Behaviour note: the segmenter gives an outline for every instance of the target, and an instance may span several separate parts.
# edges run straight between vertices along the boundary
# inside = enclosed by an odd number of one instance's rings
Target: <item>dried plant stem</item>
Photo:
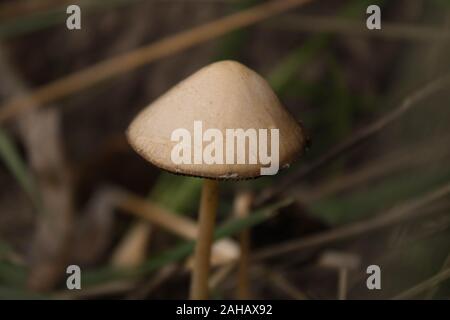
[[[151,293],[155,291],[165,283],[171,279],[175,274],[179,274],[183,270],[180,270],[179,266],[175,264],[169,264],[164,267],[141,286],[138,287],[127,295],[126,298],[128,300],[142,300],[147,298]]]
[[[239,236],[240,240],[240,245],[241,253],[238,265],[238,279],[236,291],[236,299],[250,299],[249,268],[250,244],[250,230],[246,229],[241,232]],[[248,216],[252,202],[253,198],[252,194],[248,192],[244,192],[237,195],[234,206],[235,215],[239,218],[244,218]]]
[[[438,91],[450,86],[450,75],[447,74],[427,84],[426,85],[405,98],[399,106],[379,119],[351,135],[322,156],[307,166],[302,166],[301,169],[291,173],[274,186],[267,189],[262,192],[255,201],[255,205],[260,206],[281,193],[285,192],[294,182],[300,180],[306,176],[319,169],[344,154],[349,150],[371,137],[405,114],[409,110],[416,106],[418,102]]]
[[[5,19],[10,19],[19,17],[46,10],[52,9],[57,6],[63,6],[73,2],[68,0],[37,0],[33,1],[18,1],[2,3],[0,5],[0,18]]]
[[[28,286],[35,290],[48,290],[56,285],[64,271],[66,260],[66,253],[73,220],[72,191],[71,177],[68,169],[68,164],[64,156],[61,130],[61,118],[57,109],[51,110],[36,110],[18,119],[18,126],[29,160],[31,168],[37,180],[37,190],[33,196],[39,215],[36,220],[36,230],[30,256],[31,265],[28,282]],[[26,82],[17,75],[17,71],[12,66],[6,57],[4,47],[0,45],[0,73],[5,80],[2,84],[6,92],[20,96],[27,96],[30,90]]]
[[[236,260],[231,262],[223,265],[218,268],[211,276],[209,280],[209,289],[211,293],[215,290],[223,283],[236,267]]]
[[[241,232],[240,236],[241,256],[239,261],[237,290],[236,294],[238,299],[249,299],[250,295],[249,274],[249,262],[250,240],[250,230],[245,230]]]
[[[298,188],[295,192],[295,196],[301,203],[310,204],[331,195],[335,195],[341,192],[355,188],[364,183],[387,176],[399,170],[412,169],[421,165],[430,165],[430,158],[434,161],[442,161],[450,156],[450,150],[441,147],[443,145],[448,144],[450,140],[450,135],[443,135],[434,141],[421,142],[416,144],[417,151],[415,156],[411,157],[409,148],[401,148],[369,161],[359,168],[355,168],[350,172],[329,179],[325,182],[312,187],[304,188]]]
[[[311,0],[278,0],[268,2],[213,21],[155,42],[122,55],[105,60],[85,69],[68,75],[36,89],[30,96],[14,98],[0,108],[0,123],[12,118],[24,110],[51,102],[88,88],[107,79],[132,70],[161,58],[165,57],[240,28],[248,26],[298,6],[313,1]]]
[[[118,280],[102,284],[101,284],[80,290],[64,290],[58,291],[52,294],[52,298],[66,300],[87,299],[91,299],[99,296],[103,297],[106,295],[115,295],[122,294],[131,290],[136,287],[136,282],[132,280]]]
[[[443,271],[442,271],[434,276],[415,286],[401,293],[393,298],[393,300],[400,300],[412,298],[428,289],[433,287],[442,282],[450,278],[450,268]]]
[[[251,274],[254,279],[258,279],[260,282],[265,283],[274,287],[278,290],[286,295],[287,299],[292,300],[309,300],[308,296],[301,290],[294,285],[287,277],[286,273],[276,268],[274,269],[259,263],[259,265],[253,265],[251,268],[252,271]]]
[[[210,266],[211,246],[212,246],[216,214],[218,203],[218,180],[213,180],[205,179],[203,186],[200,206],[199,219],[199,232],[195,249],[195,257],[194,266],[191,283],[190,300],[199,300],[208,299],[208,282]]]
[[[197,228],[196,223],[185,217],[176,214],[152,202],[129,193],[125,193],[124,200],[119,202],[118,207],[152,223],[184,238],[191,239],[195,239],[197,232]]]
[[[434,295],[438,292],[439,288],[439,283],[436,283],[436,285],[433,285],[428,291],[426,295],[426,299],[433,299]],[[441,271],[444,271],[446,269],[450,269],[450,254],[448,254],[441,269]]]
[[[152,233],[152,227],[147,221],[139,220],[133,224],[116,248],[111,257],[111,265],[116,266],[114,267],[130,268],[139,266],[146,259],[148,243]]]
[[[345,268],[341,268],[339,271],[338,278],[339,276],[338,283],[338,299],[341,300],[346,300],[347,295],[348,277],[348,270]]]
[[[426,205],[442,198],[450,194],[450,183],[448,183],[426,194],[419,198],[394,207],[387,211],[379,214],[375,217],[371,219],[355,223],[326,232],[299,239],[288,241],[284,243],[263,249],[257,253],[253,255],[252,260],[261,260],[271,258],[278,256],[313,247],[319,247],[333,242],[342,240],[362,234],[366,234],[385,227],[394,225],[411,218],[423,215],[423,211],[419,209]]]
[[[152,202],[134,195],[130,193],[123,191],[123,200],[118,202],[118,207],[172,233],[187,239],[196,239],[199,232],[197,223],[185,216],[176,214]],[[239,248],[235,241],[230,238],[226,238],[218,240],[213,246],[211,263],[217,265],[237,259],[239,252]],[[191,261],[189,261],[188,267],[192,267]]]
[[[279,19],[273,21],[269,21],[261,27],[268,27],[286,31],[314,32],[323,33],[323,32],[346,35],[358,35],[368,37],[378,37],[388,39],[402,39],[416,41],[427,41],[449,40],[449,35],[445,33],[445,29],[440,27],[426,26],[419,26],[412,24],[404,24],[383,22],[383,29],[376,32],[362,26],[362,22],[331,16],[319,16],[293,14],[286,15]]]

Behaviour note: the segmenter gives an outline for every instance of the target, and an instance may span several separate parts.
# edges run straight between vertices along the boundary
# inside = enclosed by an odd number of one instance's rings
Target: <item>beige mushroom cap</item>
[[[161,168],[174,173],[216,179],[235,179],[250,178],[260,176],[260,167],[268,167],[259,161],[255,164],[249,164],[248,157],[249,143],[246,144],[246,164],[229,163],[197,164],[193,161],[189,164],[175,164],[171,158],[172,149],[180,142],[171,140],[172,133],[179,128],[184,128],[192,133],[192,160],[194,157],[194,149],[199,146],[194,143],[194,121],[202,121],[203,134],[207,129],[214,128],[220,130],[224,138],[225,145],[226,129],[261,129],[279,129],[279,169],[284,168],[293,162],[295,158],[301,154],[305,141],[305,136],[301,127],[298,123],[282,105],[269,85],[260,75],[241,64],[233,61],[221,61],[206,66],[178,84],[147,107],[138,114],[129,127],[127,134],[129,142],[136,151],[148,161]],[[211,142],[202,142],[199,148],[203,148]],[[268,135],[268,148],[270,156],[270,135]],[[226,152],[225,147],[223,152],[224,158]]]
[[[319,265],[330,268],[343,268],[352,270],[357,269],[360,265],[360,259],[357,255],[349,253],[333,251],[326,251],[321,257],[319,261]]]

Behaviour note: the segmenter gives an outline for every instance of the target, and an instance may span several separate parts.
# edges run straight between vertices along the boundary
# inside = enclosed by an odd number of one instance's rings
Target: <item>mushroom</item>
[[[129,143],[141,156],[151,163],[165,170],[173,173],[204,178],[199,213],[199,230],[194,255],[194,264],[190,295],[191,299],[208,299],[208,278],[210,266],[210,254],[213,238],[219,191],[218,180],[254,178],[259,176],[277,173],[278,169],[287,167],[302,153],[305,140],[303,129],[282,105],[269,85],[260,75],[241,64],[233,61],[221,61],[206,66],[175,86],[139,113],[128,128],[127,135]]]
[[[338,270],[338,296],[337,296],[339,300],[345,300],[347,295],[347,287],[348,271],[357,269],[360,264],[360,259],[358,255],[348,253],[333,251],[326,251],[321,257],[319,263],[321,266]]]

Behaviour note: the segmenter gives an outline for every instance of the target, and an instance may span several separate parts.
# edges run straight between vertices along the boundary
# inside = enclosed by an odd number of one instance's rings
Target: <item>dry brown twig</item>
[[[76,219],[73,229],[77,231],[73,233],[71,240],[70,260],[75,264],[88,266],[98,263],[109,249],[113,240],[114,224],[114,210],[116,206],[117,200],[115,196],[114,189],[106,185],[98,188],[92,195]]]
[[[147,257],[147,251],[148,243],[152,233],[152,226],[146,221],[139,219],[138,221],[134,222],[115,249],[111,257],[111,265],[120,268],[130,268],[139,266]]]
[[[196,223],[186,217],[175,214],[151,202],[131,194],[122,191],[122,200],[118,202],[118,207],[124,210],[167,230],[186,239],[196,239],[198,231],[198,227]],[[212,259],[212,265],[218,265],[235,260],[239,255],[239,247],[232,239],[221,239],[213,244]],[[187,266],[191,267],[191,261],[189,261]]]
[[[74,1],[66,0],[31,0],[25,1],[24,0],[20,1],[8,2],[0,4],[0,19],[10,19],[41,11],[49,9],[57,5],[62,5],[71,3]]]
[[[288,299],[299,300],[308,300],[308,296],[300,289],[295,286],[291,283],[289,281],[283,274],[283,273],[277,270],[272,270],[266,267],[262,266],[254,266],[252,272],[253,275],[262,281],[266,281],[270,284],[274,286],[288,297]]]
[[[321,233],[307,237],[290,241],[264,249],[253,255],[253,260],[261,260],[271,258],[296,251],[314,247],[319,247],[331,242],[343,240],[355,236],[375,231],[387,226],[392,226],[408,219],[417,217],[423,213],[418,209],[441,198],[450,194],[450,182],[426,194],[419,198],[415,199],[394,207],[387,211],[379,214],[375,217],[371,219],[355,223],[326,232]]]
[[[335,195],[346,190],[354,189],[373,180],[382,178],[401,170],[409,169],[413,170],[425,165],[428,167],[442,163],[447,160],[450,154],[450,150],[441,147],[443,145],[448,144],[450,140],[450,135],[444,135],[430,142],[429,141],[417,143],[415,145],[416,152],[414,157],[411,157],[409,145],[393,151],[364,163],[360,168],[352,168],[352,171],[329,179],[325,182],[314,186],[293,191],[295,197],[302,203],[309,204],[331,195]]]
[[[107,79],[132,70],[161,58],[165,57],[206,41],[210,40],[242,27],[246,27],[268,18],[312,1],[313,0],[285,0],[281,1],[271,1],[216,20],[163,39],[125,54],[114,57],[77,72],[68,75],[36,89],[29,97],[15,97],[0,108],[0,124],[16,116],[23,111],[30,108],[37,107],[86,89]]]
[[[176,274],[182,271],[178,265],[174,264],[169,264],[160,270],[150,279],[142,286],[131,292],[127,295],[126,299],[135,300],[141,299],[145,299],[150,294],[158,288],[165,282],[172,278]]]
[[[412,246],[420,241],[424,241],[428,238],[436,235],[436,230],[416,233],[413,234],[415,235],[402,242],[395,245],[391,250],[387,251],[383,251],[383,253],[372,260],[377,264],[386,268],[390,264],[394,263],[399,257],[399,253],[403,250]],[[425,208],[421,209],[423,216],[433,216],[433,217],[437,214],[441,214],[443,215],[450,210],[450,203],[441,201],[429,205]],[[349,284],[350,291],[358,284],[359,284],[367,278],[366,270],[362,270],[357,274],[350,279]],[[450,265],[443,264],[441,271],[447,269]],[[440,226],[446,230],[447,230],[450,224]],[[435,289],[437,288],[430,288],[430,291]]]
[[[383,22],[383,29],[374,31],[366,28],[363,20],[356,21],[343,18],[320,16],[289,14],[291,15],[285,15],[279,19],[262,24],[262,27],[268,27],[287,31],[324,32],[326,33],[341,34],[346,36],[355,35],[384,38],[385,39],[400,39],[416,41],[441,41],[450,39],[450,35],[446,34],[442,28],[429,26],[420,26],[412,24],[404,25],[406,24]]]
[[[74,300],[77,299],[87,299],[96,297],[101,296],[118,294],[122,294],[129,291],[133,289],[136,285],[134,281],[126,280],[120,280],[91,287],[80,290],[75,290],[67,291],[69,290],[59,291],[52,294],[52,298],[65,300],[68,299]]]
[[[439,289],[439,283],[436,283],[436,284],[430,287],[426,295],[427,300],[428,299],[432,299]],[[440,271],[443,271],[450,268],[450,253],[449,253],[446,258],[442,266]]]
[[[72,0],[30,0],[26,1],[22,0],[21,1],[9,2],[0,5],[0,18],[9,19],[31,14],[45,10],[52,9],[56,7],[71,4],[75,2]],[[177,3],[208,4],[214,5],[217,4],[225,4],[230,3],[234,0],[150,0],[150,1],[164,4],[165,3]]]
[[[72,188],[68,171],[62,152],[62,146],[59,115],[57,108],[47,110],[39,110],[26,114],[20,121],[21,132],[31,160],[31,166],[36,176],[43,205],[43,214],[38,215],[36,234],[33,244],[32,257],[33,263],[29,277],[29,284],[33,289],[40,290],[50,289],[55,285],[64,272],[67,249],[69,245],[69,239],[73,223]]]
[[[412,298],[428,289],[433,287],[442,282],[450,278],[450,268],[447,269],[440,272],[434,276],[411,288],[399,294],[392,299],[394,300],[402,300]]]
[[[410,95],[407,96],[398,107],[369,125],[357,131],[315,161],[308,165],[302,166],[299,170],[292,172],[278,183],[262,192],[256,200],[256,205],[260,205],[278,195],[288,189],[296,181],[300,180],[308,175],[339,157],[352,148],[376,134],[410,110],[420,101],[434,93],[450,85],[450,75],[448,74],[427,84]]]
[[[232,273],[235,268],[237,264],[237,262],[236,261],[232,261],[221,266],[212,274],[209,280],[209,284],[208,284],[210,292],[214,292]]]
[[[28,285],[35,290],[47,290],[55,286],[64,272],[67,248],[69,243],[73,212],[72,199],[72,188],[68,166],[64,155],[59,113],[57,109],[50,110],[35,110],[19,118],[19,130],[27,152],[31,168],[36,177],[40,196],[41,208],[36,220],[36,229],[30,257],[32,266],[28,280]],[[22,96],[29,96],[29,91],[27,84],[17,74],[5,57],[5,50],[0,46],[0,69],[10,93]]]

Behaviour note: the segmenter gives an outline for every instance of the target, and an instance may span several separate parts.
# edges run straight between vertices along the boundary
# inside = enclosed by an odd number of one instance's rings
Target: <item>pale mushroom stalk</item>
[[[344,267],[339,270],[338,277],[338,299],[341,300],[346,300],[347,296],[347,294],[348,288],[347,290],[348,284],[348,269]]]
[[[327,251],[321,256],[319,263],[321,266],[337,270],[338,272],[338,289],[337,298],[340,300],[344,300],[347,298],[348,284],[348,273],[350,270],[354,270],[358,268],[360,264],[360,260],[358,256],[354,254],[334,251]]]
[[[250,229],[246,229],[241,232],[239,236],[241,253],[239,259],[237,276],[236,299],[250,299],[250,282],[249,277],[250,243]],[[234,207],[235,214],[237,218],[244,218],[248,216],[253,199],[253,196],[251,192],[242,192],[237,195],[235,200]]]
[[[200,300],[208,298],[208,283],[210,267],[211,248],[213,242],[215,221],[218,204],[219,182],[216,180],[205,179],[203,183],[202,191],[199,214],[199,232],[196,244],[195,251],[194,265],[191,283],[190,294],[190,300]]]

